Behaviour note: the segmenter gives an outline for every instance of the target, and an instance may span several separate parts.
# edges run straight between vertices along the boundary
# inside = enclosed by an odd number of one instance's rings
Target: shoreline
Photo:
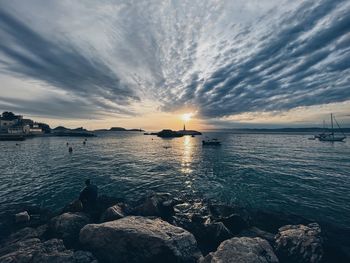
[[[298,231],[302,234],[305,229],[311,232],[313,227],[317,230],[313,242],[320,248],[316,251],[312,251],[313,256],[321,260],[312,262],[344,262],[350,258],[340,244],[334,243],[334,236],[330,236],[326,227],[322,224],[313,225],[314,222],[301,217],[279,213],[274,214],[261,211],[254,212],[240,206],[228,205],[219,202],[215,203],[209,200],[177,198],[167,193],[152,193],[132,203],[120,198],[101,195],[95,208],[89,211],[83,211],[71,204],[67,204],[61,211],[54,213],[47,210],[38,208],[28,211],[31,219],[26,222],[14,224],[8,236],[0,240],[0,247],[5,248],[11,243],[14,235],[17,240],[26,240],[29,232],[37,236],[42,244],[53,239],[61,239],[66,249],[75,253],[82,250],[87,251],[101,262],[111,262],[106,255],[106,251],[102,253],[96,248],[80,240],[81,229],[87,225],[92,224],[97,228],[101,227],[107,222],[117,222],[122,219],[121,223],[126,224],[131,220],[135,220],[142,224],[160,224],[161,228],[156,227],[155,231],[161,231],[162,227],[168,228],[177,227],[194,236],[196,243],[193,249],[202,255],[194,261],[190,259],[178,262],[211,262],[209,258],[214,256],[219,246],[224,242],[241,242],[245,237],[250,242],[254,242],[255,238],[260,238],[266,241],[272,249],[269,253],[274,253],[280,262],[290,262],[285,259],[286,247],[281,250],[278,245],[278,237],[290,231]],[[304,254],[298,253],[292,256],[302,258]],[[74,229],[77,223],[82,221],[78,230]],[[284,232],[280,229],[286,226],[289,230]],[[296,240],[300,246],[304,244],[301,240]],[[2,248],[0,251],[0,259],[6,255],[1,254]],[[128,258],[128,251],[124,252]],[[136,232],[142,230],[135,228]],[[337,230],[340,234],[342,229]],[[151,245],[146,242],[145,246]],[[303,238],[307,237],[306,233]]]

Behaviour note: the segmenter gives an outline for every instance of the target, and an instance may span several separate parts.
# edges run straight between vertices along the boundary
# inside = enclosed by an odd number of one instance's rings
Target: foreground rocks
[[[276,252],[278,256],[283,262],[304,263],[317,263],[321,261],[323,254],[321,231],[320,227],[317,223],[313,223],[306,226],[304,225],[287,225],[279,229],[278,233],[275,238],[275,246]]]
[[[210,203],[197,199],[187,199],[183,201],[172,197],[168,194],[152,194],[133,204],[127,204],[119,199],[102,195],[96,204],[96,208],[91,211],[82,211],[80,207],[73,202],[65,207],[61,213],[44,220],[35,220],[35,213],[30,212],[30,221],[26,223],[17,223],[20,230],[5,238],[0,244],[0,262],[70,262],[81,263],[112,262],[124,263],[143,262],[188,263],[241,262],[248,263],[261,262],[302,263],[306,262],[315,263],[321,262],[322,258],[328,260],[323,262],[334,262],[334,253],[323,257],[323,239],[319,225],[306,223],[294,225],[280,225],[287,220],[276,217],[270,221],[268,215],[254,218],[244,208]],[[335,262],[350,262],[337,260]],[[29,225],[33,227],[24,227]]]
[[[60,263],[99,263],[90,252],[84,251],[77,251],[67,250],[64,245],[62,240],[56,239],[51,239],[47,241],[43,242],[37,238],[29,238],[12,243],[8,243],[7,246],[0,249],[0,262],[7,263],[53,263],[51,262]]]
[[[115,221],[99,224],[90,224],[84,227],[80,233],[80,242],[83,244],[99,258],[105,262],[127,262],[131,263],[135,262],[160,262],[173,263],[188,262],[196,262],[201,255],[197,247],[196,241],[193,235],[182,228],[176,227],[160,219],[152,219],[136,216],[130,216]]]
[[[208,255],[203,259],[201,259],[200,263],[229,263],[233,262],[238,263],[278,263],[279,261],[274,253],[272,248],[267,241],[260,238],[254,238],[242,237],[240,238],[233,238],[225,241],[218,247],[217,251]]]
[[[51,235],[55,237],[63,239],[64,242],[67,247],[74,247],[78,244],[79,238],[79,232],[86,224],[90,223],[90,218],[86,214],[82,213],[71,213],[69,212],[55,217],[51,219],[49,226],[49,230]]]

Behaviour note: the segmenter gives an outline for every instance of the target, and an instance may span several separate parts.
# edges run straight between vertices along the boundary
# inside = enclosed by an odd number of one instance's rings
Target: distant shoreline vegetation
[[[131,131],[144,132],[144,130],[140,128],[141,129],[128,129],[121,127],[112,127],[109,129],[102,129],[92,130],[95,132],[108,132],[123,131]]]

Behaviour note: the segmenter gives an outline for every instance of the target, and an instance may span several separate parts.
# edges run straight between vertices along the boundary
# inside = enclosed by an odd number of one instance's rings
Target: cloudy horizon
[[[88,128],[100,128],[114,126],[138,127],[153,129],[166,126],[172,128],[182,125],[180,119],[170,121],[186,111],[196,114],[191,126],[202,128],[277,127],[294,127],[319,126],[333,111],[344,126],[350,126],[350,2],[345,0],[289,1],[266,0],[236,1],[179,1],[128,1],[124,0],[84,1],[60,1],[50,2],[42,0],[20,1],[0,1],[0,111],[9,110],[53,125],[84,126]]]

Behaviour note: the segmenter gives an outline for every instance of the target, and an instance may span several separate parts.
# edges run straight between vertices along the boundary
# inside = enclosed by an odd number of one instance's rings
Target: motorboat
[[[221,144],[221,143],[218,139],[214,138],[213,139],[203,140],[202,143],[203,146],[211,146],[209,145],[214,146],[220,146]]]

